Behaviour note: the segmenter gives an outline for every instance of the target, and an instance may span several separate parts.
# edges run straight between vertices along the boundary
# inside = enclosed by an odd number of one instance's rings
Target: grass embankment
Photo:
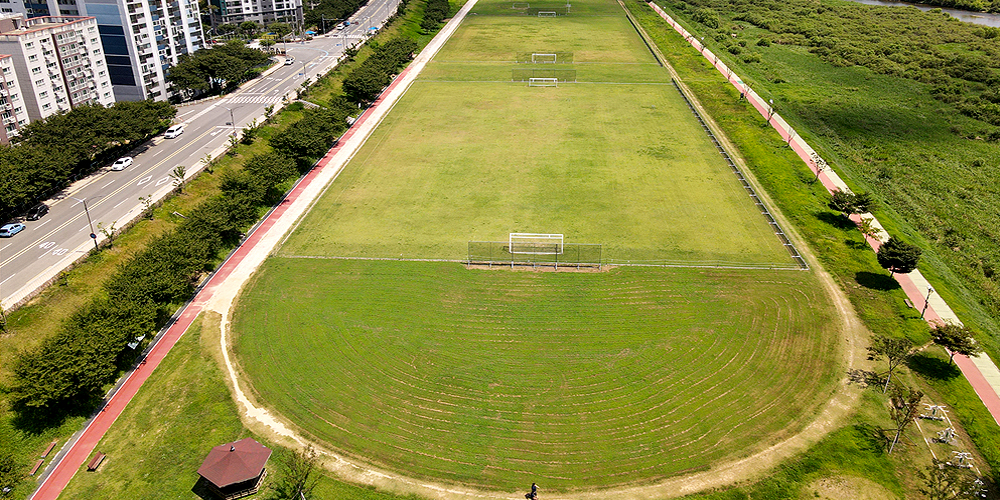
[[[198,481],[197,469],[213,446],[249,437],[253,438],[275,451],[267,465],[269,474],[265,484],[271,485],[282,477],[282,464],[291,451],[269,442],[265,437],[254,435],[244,428],[219,366],[218,317],[209,315],[196,321],[136,396],[98,446],[108,457],[97,472],[79,472],[62,495],[67,498],[144,499],[198,499],[192,489]],[[316,498],[347,498],[367,500],[391,500],[403,497],[345,484],[323,475],[314,493]],[[258,495],[268,499],[273,494],[268,486]]]
[[[218,193],[219,180],[226,171],[241,168],[242,160],[270,149],[265,140],[271,134],[298,119],[301,113],[293,111],[275,117],[272,124],[261,129],[259,139],[253,145],[238,145],[235,155],[219,157],[213,166],[211,174],[201,174],[184,185],[183,194],[174,194],[152,209],[152,218],[143,218],[115,238],[113,246],[92,254],[79,264],[63,273],[55,283],[26,305],[9,314],[9,334],[0,335],[0,446],[15,455],[26,469],[52,440],[58,440],[60,447],[84,420],[84,415],[73,415],[55,425],[17,420],[15,414],[10,411],[7,388],[12,384],[12,365],[19,353],[33,348],[56,332],[64,321],[101,291],[104,280],[114,272],[116,268],[144,249],[148,243],[173,230],[182,219],[172,214],[186,213]],[[26,495],[34,486],[33,482],[25,481],[15,490],[15,495]]]
[[[629,2],[630,9],[639,19],[676,70],[723,129],[737,143],[751,170],[843,289],[867,326],[876,334],[906,336],[919,343],[929,342],[927,328],[916,310],[906,307],[900,287],[880,268],[855,226],[828,208],[828,196],[809,171],[772,129],[763,127],[763,120],[704,58],[644,4]],[[878,116],[891,121],[887,128],[904,130],[917,129],[940,140],[950,132],[931,125],[940,114],[961,121],[924,93],[905,93],[915,84],[911,81],[876,75],[861,67],[832,67],[792,47],[757,48],[764,55],[766,67],[727,61],[764,96],[773,95],[783,103],[780,111],[814,147],[838,166],[863,158],[859,150],[846,154],[841,144],[832,145],[815,135],[834,133],[815,111],[819,109],[835,110],[847,100],[849,109],[892,109],[864,116]],[[995,440],[1000,430],[965,379],[954,370],[941,368],[943,353],[934,346],[927,349],[930,359],[919,357],[911,366],[923,377],[912,380],[934,396],[934,402],[948,404],[991,468],[1000,465],[1000,448]],[[949,284],[940,291],[960,315],[973,317],[973,323],[989,320],[975,304],[970,304],[967,293],[932,252],[925,259],[924,272],[934,281]],[[876,214],[895,235],[902,224],[889,206]],[[828,465],[829,471],[800,477],[803,481],[851,466],[847,462]],[[783,78],[796,84],[769,85],[767,76]],[[795,113],[810,108],[808,122]],[[878,143],[878,134],[872,129],[866,139]],[[852,184],[851,168],[839,172]],[[912,476],[912,471],[901,473],[901,477]],[[897,92],[907,95],[902,101]]]
[[[404,474],[504,490],[543,479],[548,490],[581,489],[656,479],[694,470],[771,446],[802,429],[833,392],[841,368],[837,360],[834,311],[811,273],[782,271],[721,271],[627,267],[601,273],[545,273],[469,270],[460,264],[274,257],[245,292],[233,324],[236,355],[261,400],[320,440]],[[288,371],[289,364],[310,369]]]

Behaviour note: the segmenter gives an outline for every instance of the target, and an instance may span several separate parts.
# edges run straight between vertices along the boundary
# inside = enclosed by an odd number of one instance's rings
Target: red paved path
[[[381,97],[389,94],[409,71],[408,67],[390,85],[372,105],[344,135],[340,140],[294,188],[219,268],[206,284],[183,310],[176,322],[170,326],[159,341],[149,353],[144,364],[139,365],[126,379],[104,408],[87,426],[79,437],[40,486],[28,499],[34,500],[55,500],[73,477],[83,466],[107,431],[178,340],[210,301],[217,287],[222,284],[248,253],[284,214],[288,208],[326,167],[333,156],[355,133],[370,116],[375,108],[382,103]]]

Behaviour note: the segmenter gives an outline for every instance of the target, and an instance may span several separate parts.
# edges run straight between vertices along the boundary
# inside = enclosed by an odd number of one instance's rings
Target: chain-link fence
[[[558,268],[559,266],[576,267],[602,267],[603,249],[601,244],[564,243],[562,254],[538,254],[510,253],[509,248],[509,242],[481,242],[469,241],[468,247],[467,265],[539,266],[549,266]]]

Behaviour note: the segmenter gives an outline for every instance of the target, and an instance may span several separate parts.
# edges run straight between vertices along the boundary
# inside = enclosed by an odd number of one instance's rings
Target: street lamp
[[[94,228],[87,204],[87,200],[74,197],[71,196],[69,197],[83,204],[84,209],[88,222],[90,229],[90,236],[94,243],[95,251],[99,250],[97,239],[97,235]]]
[[[929,298],[934,291],[935,291],[931,285],[928,285],[927,290],[927,294],[925,299],[925,303],[922,310],[920,318],[923,319],[928,308],[929,304]]]
[[[236,128],[236,126],[234,116],[234,112],[233,108],[225,107],[229,112],[231,117],[231,122],[232,128],[233,130],[231,135],[234,137],[237,135]]]

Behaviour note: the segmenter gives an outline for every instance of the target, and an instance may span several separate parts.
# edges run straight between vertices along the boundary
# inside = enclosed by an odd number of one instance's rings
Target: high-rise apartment
[[[44,3],[31,3],[27,0],[0,0],[0,11],[6,9],[31,15],[54,14],[95,16],[116,100],[140,100],[147,99],[164,100],[170,95],[165,77],[167,68],[177,62],[179,56],[196,51],[203,46],[203,37],[197,0],[48,0]]]
[[[107,106],[115,102],[109,72],[106,64],[95,18],[80,16],[48,16],[25,19],[19,15],[0,18],[0,54],[11,55],[0,59],[0,65],[6,100],[11,109],[0,112],[7,137],[11,136],[25,117],[32,121],[85,104],[101,104]],[[0,108],[4,108],[3,97],[0,97]]]
[[[30,122],[20,93],[13,59],[11,55],[3,54],[0,58],[0,92],[0,128],[0,143],[9,143],[11,138],[15,136],[20,127]]]
[[[252,21],[266,25],[273,22],[283,22],[293,25],[301,25],[303,17],[302,0],[212,0],[212,4],[219,9],[215,17],[222,23],[238,24],[245,21]]]

